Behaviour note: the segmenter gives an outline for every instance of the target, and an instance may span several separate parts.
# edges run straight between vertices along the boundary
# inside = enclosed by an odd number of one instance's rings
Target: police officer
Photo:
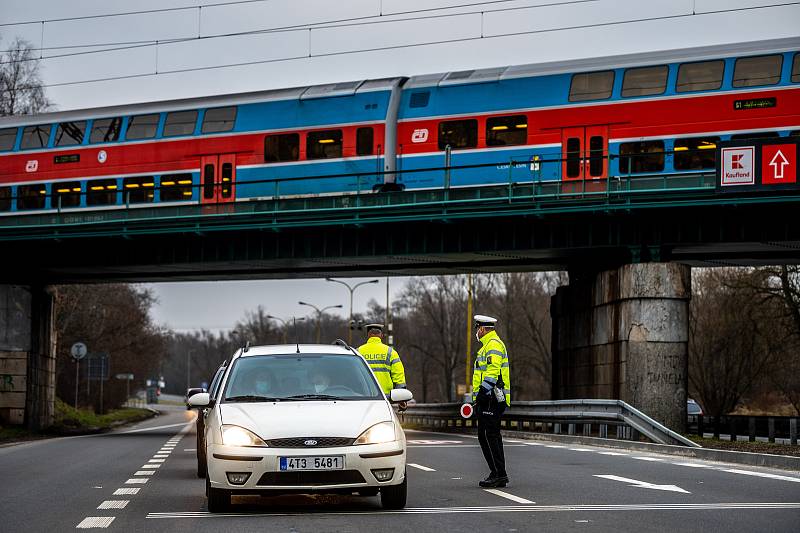
[[[506,346],[495,331],[496,318],[483,315],[474,315],[476,336],[481,344],[475,362],[473,376],[472,397],[478,419],[478,440],[491,472],[487,478],[479,482],[480,487],[487,488],[505,487],[509,481],[506,471],[502,438],[500,431],[502,414],[510,403],[510,385],[509,364]]]
[[[393,388],[406,388],[404,368],[397,351],[382,342],[384,324],[373,323],[366,325],[368,336],[367,342],[358,348],[359,353],[363,356],[375,374],[384,393],[388,396]],[[399,407],[404,410],[407,402],[401,402]]]

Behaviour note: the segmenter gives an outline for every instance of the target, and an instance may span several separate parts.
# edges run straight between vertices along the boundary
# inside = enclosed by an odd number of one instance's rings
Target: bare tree
[[[48,109],[51,105],[45,94],[41,77],[39,59],[36,58],[32,44],[24,39],[17,37],[10,44],[5,52],[0,53],[0,116],[32,114],[43,112]]]

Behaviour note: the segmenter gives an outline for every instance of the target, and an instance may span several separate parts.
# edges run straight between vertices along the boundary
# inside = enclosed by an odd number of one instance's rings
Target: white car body
[[[362,358],[355,351],[336,345],[284,345],[276,346],[251,347],[247,352],[238,351],[229,364],[216,400],[209,407],[205,423],[205,438],[208,478],[209,507],[222,508],[212,503],[211,493],[223,495],[227,503],[230,495],[243,494],[309,493],[320,492],[375,494],[383,489],[401,485],[405,493],[406,443],[404,433],[388,399],[369,399],[238,402],[225,402],[226,390],[237,359],[265,355],[293,355],[300,350],[296,357],[302,358],[304,354],[328,354]],[[344,456],[344,467],[340,470],[286,472],[280,470],[280,458],[326,457]],[[262,439],[267,446],[237,446],[223,444],[222,425],[242,427]],[[376,444],[353,444],[355,440],[374,425],[388,422],[394,423],[395,441]],[[244,484],[232,484],[227,476],[230,472],[251,474]],[[373,470],[394,469],[390,479],[379,482]],[[192,403],[207,401],[207,395],[192,397]],[[333,445],[325,442],[326,437],[343,439]],[[279,439],[292,439],[292,442],[273,442]],[[378,382],[370,370],[368,377]],[[403,398],[411,394],[403,391]]]

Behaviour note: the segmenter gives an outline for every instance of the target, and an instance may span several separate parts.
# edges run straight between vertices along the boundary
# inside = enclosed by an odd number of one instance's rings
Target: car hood
[[[374,424],[393,419],[391,409],[386,401],[380,400],[362,401],[307,401],[264,403],[224,403],[219,405],[222,424],[238,425],[252,431],[265,440],[294,437],[341,437],[356,438],[365,430]]]

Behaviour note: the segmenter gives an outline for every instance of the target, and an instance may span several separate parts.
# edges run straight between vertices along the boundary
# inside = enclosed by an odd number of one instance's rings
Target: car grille
[[[272,447],[287,448],[307,448],[336,447],[351,446],[355,439],[342,437],[298,437],[294,438],[289,438],[275,439],[266,441],[268,446]],[[316,444],[306,444],[306,441],[316,441]]]
[[[366,481],[359,471],[355,470],[341,470],[337,471],[306,471],[284,472],[265,472],[256,484],[264,486],[301,486],[324,485],[351,484],[365,483]]]

